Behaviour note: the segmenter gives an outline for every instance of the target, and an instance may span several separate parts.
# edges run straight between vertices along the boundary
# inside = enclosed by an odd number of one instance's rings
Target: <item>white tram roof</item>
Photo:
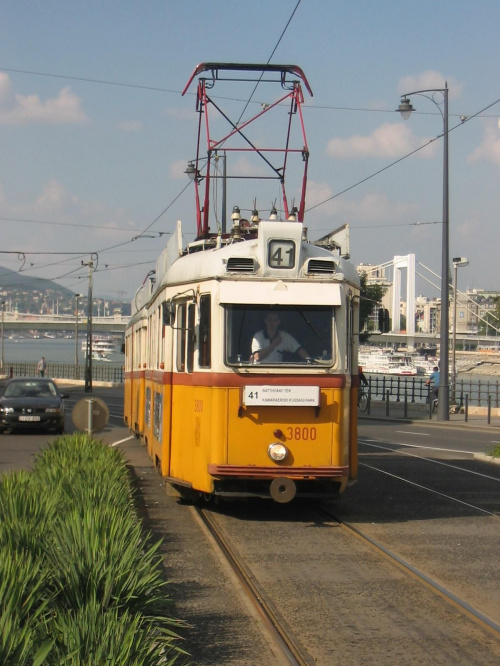
[[[181,222],[177,223],[177,228],[157,261],[154,291],[167,285],[192,283],[215,279],[220,281],[220,302],[290,303],[303,304],[311,302],[311,282],[314,281],[314,303],[340,304],[340,282],[347,282],[355,286],[359,285],[359,277],[353,265],[338,253],[303,240],[303,224],[298,222],[261,221],[258,226],[258,236],[248,240],[232,238],[227,242],[219,237],[208,241],[198,241],[183,248]],[[132,314],[145,306],[152,294],[152,287],[148,281],[138,292],[132,304]],[[276,247],[280,257],[290,251],[294,257],[290,267],[272,266],[270,247]],[[251,289],[242,289],[241,280],[252,281]],[[293,294],[288,292],[288,281],[294,281]],[[337,284],[333,290],[332,282]]]

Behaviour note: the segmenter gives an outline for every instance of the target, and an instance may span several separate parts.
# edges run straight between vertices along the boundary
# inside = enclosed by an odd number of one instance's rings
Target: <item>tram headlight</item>
[[[288,453],[288,449],[282,444],[278,442],[274,442],[269,445],[268,450],[268,454],[271,460],[278,462],[283,461],[286,457]]]

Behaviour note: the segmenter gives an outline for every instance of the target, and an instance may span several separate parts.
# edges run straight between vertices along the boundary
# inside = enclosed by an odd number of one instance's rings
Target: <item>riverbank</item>
[[[456,358],[457,372],[468,375],[479,375],[495,377],[500,377],[500,353],[488,350],[477,352],[456,352]]]

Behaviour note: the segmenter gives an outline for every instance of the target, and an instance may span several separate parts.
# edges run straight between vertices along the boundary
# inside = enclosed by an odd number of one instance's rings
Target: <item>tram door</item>
[[[170,476],[179,479],[191,479],[193,436],[192,428],[193,420],[193,381],[196,303],[182,302],[177,305],[177,312],[175,320],[173,354],[174,352],[171,394],[171,435]]]

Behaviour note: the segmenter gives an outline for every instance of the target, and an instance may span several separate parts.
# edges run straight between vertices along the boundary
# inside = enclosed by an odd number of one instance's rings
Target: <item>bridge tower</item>
[[[407,269],[406,284],[406,332],[408,336],[415,336],[415,254],[409,254],[405,256],[395,256],[393,260],[393,265],[394,269],[393,274],[392,309],[392,332],[401,333],[400,313],[401,291],[401,269]]]

